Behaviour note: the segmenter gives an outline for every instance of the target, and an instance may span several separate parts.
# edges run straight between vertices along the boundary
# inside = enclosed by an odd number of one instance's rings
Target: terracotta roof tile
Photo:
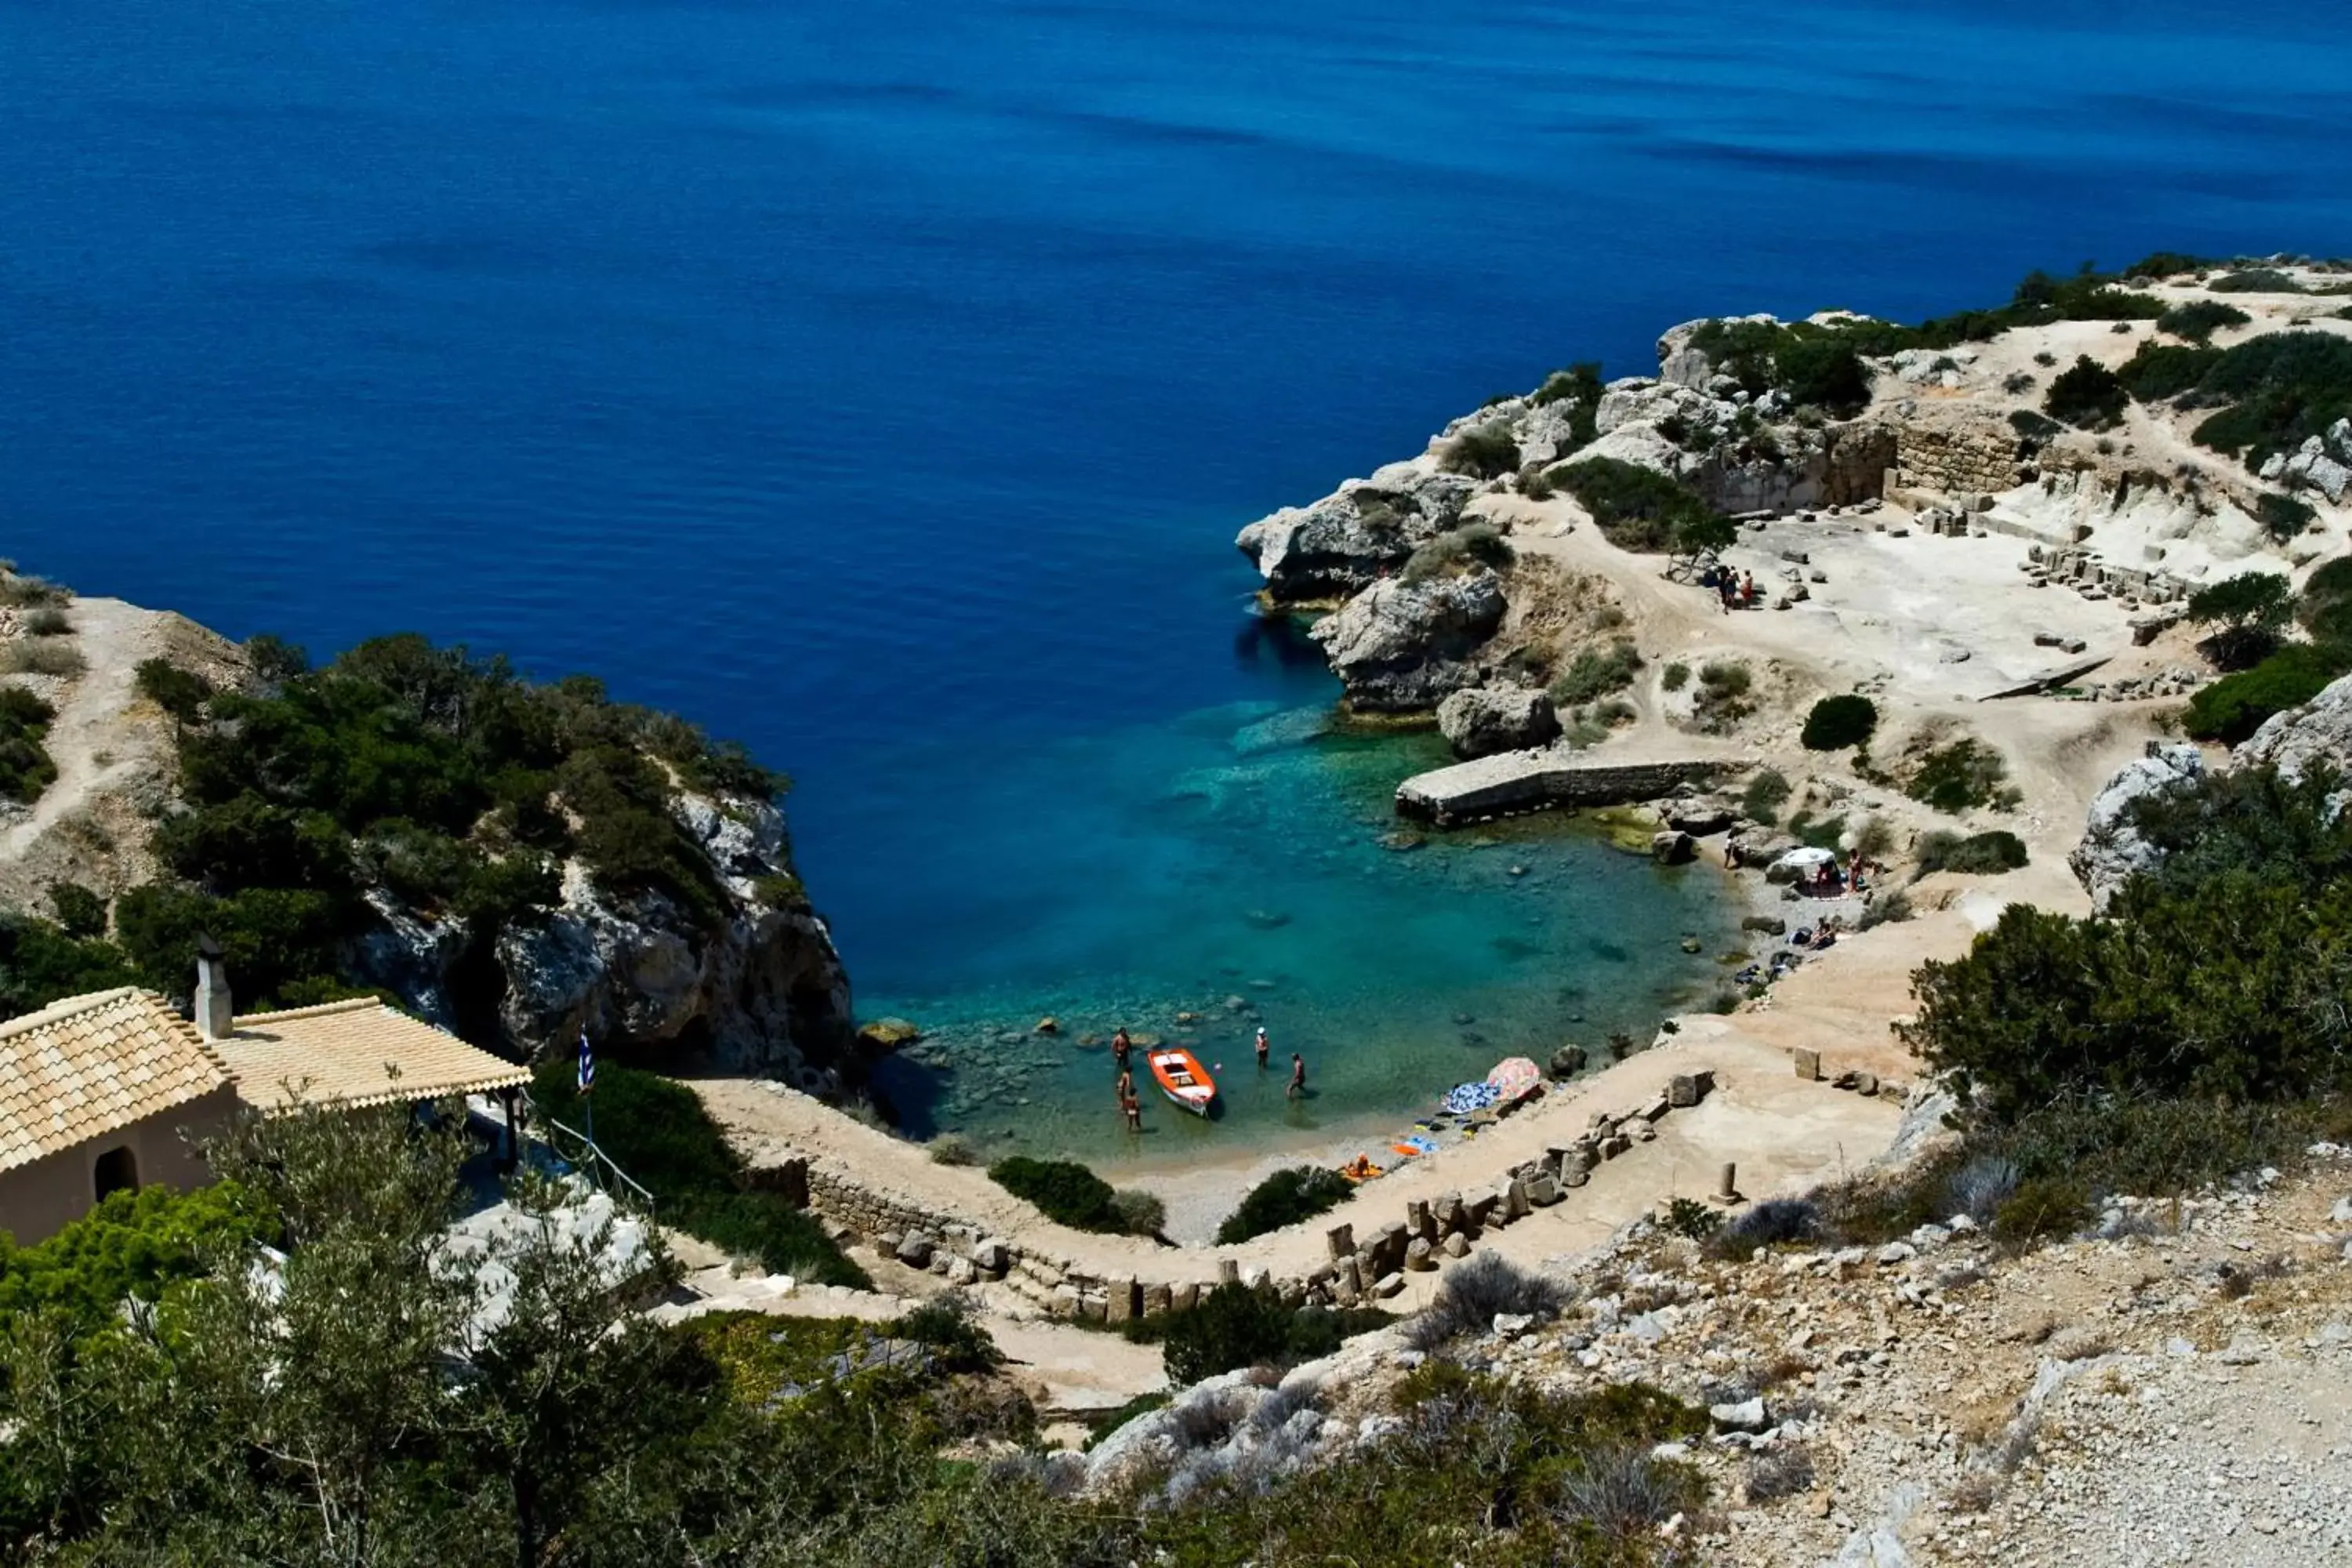
[[[528,1084],[530,1069],[476,1047],[369,997],[323,1005],[239,1016],[233,1036],[214,1045],[238,1081],[239,1093],[248,1103],[266,1109],[283,1109],[298,1100],[360,1106],[449,1097]]]
[[[22,1165],[202,1097],[231,1081],[229,1070],[193,1027],[154,994],[129,987],[59,1000],[47,1008],[0,1024],[0,1171]]]

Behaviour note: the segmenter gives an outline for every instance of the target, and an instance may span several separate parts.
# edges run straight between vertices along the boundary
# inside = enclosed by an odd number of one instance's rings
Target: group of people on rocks
[[[1134,1042],[1123,1024],[1116,1031],[1109,1045],[1117,1074],[1117,1100],[1129,1131],[1141,1131],[1141,1103],[1129,1063]],[[1286,1096],[1296,1100],[1306,1093],[1307,1076],[1303,1055],[1294,1052],[1291,1060],[1291,1074]],[[1270,1067],[1270,1041],[1266,1028],[1262,1025],[1256,1028],[1253,1048],[1261,1071]]]
[[[1701,576],[1702,586],[1713,586],[1717,592],[1723,611],[1727,614],[1737,609],[1753,608],[1757,603],[1758,590],[1751,572],[1736,572],[1727,565],[1717,565]]]

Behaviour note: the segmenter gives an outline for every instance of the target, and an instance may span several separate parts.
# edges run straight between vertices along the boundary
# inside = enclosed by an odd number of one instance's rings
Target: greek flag
[[[577,1068],[577,1093],[583,1097],[589,1095],[594,1087],[594,1061],[590,1041],[583,1025],[580,1037]]]

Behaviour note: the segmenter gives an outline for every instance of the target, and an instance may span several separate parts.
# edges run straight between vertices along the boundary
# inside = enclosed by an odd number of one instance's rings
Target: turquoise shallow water
[[[1710,995],[1738,922],[1717,870],[1661,868],[1605,845],[1589,824],[1542,818],[1398,843],[1390,801],[1398,776],[1447,760],[1434,735],[1349,738],[1323,734],[1327,709],[1244,702],[991,761],[963,774],[982,786],[904,847],[926,864],[927,885],[962,890],[914,913],[899,939],[935,957],[864,982],[864,1009],[913,1017],[932,1037],[883,1074],[886,1089],[916,1131],[955,1130],[993,1148],[1076,1150],[1100,1161],[1181,1159],[1192,1152],[1310,1141],[1384,1118],[1400,1126],[1446,1088],[1512,1054],[1544,1058],[1570,1039],[1600,1048],[1612,1030],[1647,1040],[1663,1013]],[[1189,1045],[1219,1077],[1222,1112],[1205,1126],[1147,1095],[1145,1134],[1128,1134],[1116,1110],[1108,1037],[1121,1025]],[[1286,1094],[1290,1052],[1306,1056],[1312,1094],[1297,1102]],[[1255,1068],[1250,1038],[1262,1022],[1274,1044],[1274,1069]],[[1055,1037],[1034,1032],[1045,1015],[1063,1026]]]

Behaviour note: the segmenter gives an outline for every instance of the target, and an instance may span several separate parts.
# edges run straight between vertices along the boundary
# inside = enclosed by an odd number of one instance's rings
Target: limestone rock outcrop
[[[1346,688],[1349,705],[1367,712],[1412,712],[1433,708],[1454,692],[1476,684],[1481,675],[1472,658],[1502,625],[1507,606],[1499,577],[1482,568],[1459,577],[1437,577],[1417,582],[1393,578],[1379,581],[1311,629]]]
[[[2239,765],[2274,765],[2283,775],[2298,779],[2315,763],[2325,763],[2342,774],[2352,774],[2352,676],[2330,683],[2306,704],[2273,715],[2232,752]]]
[[[427,1019],[452,1028],[493,1022],[508,1051],[524,1058],[568,1051],[583,1028],[595,1039],[700,1049],[729,1067],[773,1074],[811,1093],[836,1097],[859,1084],[871,1050],[854,1037],[848,981],[827,929],[796,892],[781,810],[762,798],[680,793],[669,807],[708,862],[718,895],[715,919],[659,890],[620,892],[601,886],[582,861],[565,863],[555,906],[509,921],[492,943],[476,944],[462,916],[431,918],[371,891],[378,921],[349,954],[354,976],[389,989]],[[495,1020],[460,1019],[454,996],[494,994]]]
[[[2133,807],[2141,800],[2194,784],[2204,776],[2204,760],[2194,744],[2150,742],[2146,755],[2119,770],[2093,799],[2087,814],[2085,836],[2068,858],[2069,866],[2093,899],[2095,909],[2104,910],[2129,879],[2155,864],[2158,855],[2129,820]]]
[[[1559,737],[1561,729],[1551,700],[1544,691],[1513,685],[1456,690],[1439,703],[1436,714],[1439,729],[1457,756],[1467,759],[1544,745]]]
[[[1474,479],[1441,471],[1427,458],[1385,466],[1367,480],[1351,480],[1332,494],[1304,508],[1286,508],[1244,527],[1235,544],[1260,572],[1270,597],[1278,604],[1303,603],[1349,596],[1401,568],[1415,548],[1454,527],[1478,484]]]

